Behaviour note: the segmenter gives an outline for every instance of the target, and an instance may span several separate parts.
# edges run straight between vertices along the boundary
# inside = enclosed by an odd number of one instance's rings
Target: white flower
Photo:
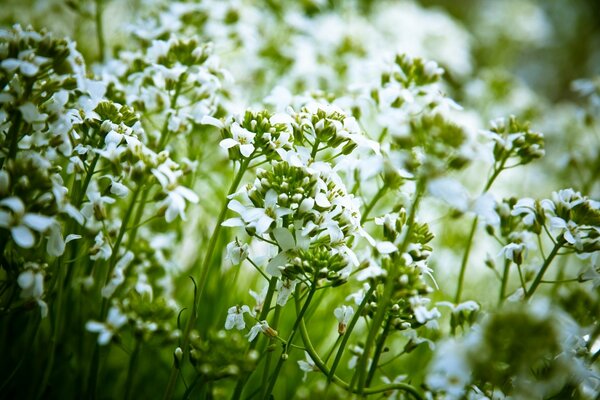
[[[105,204],[112,204],[117,201],[113,198],[108,196],[104,196],[101,194],[95,181],[92,181],[88,188],[86,193],[89,201],[81,208],[81,213],[87,220],[91,219],[93,215],[97,220],[102,220],[106,218],[106,211]]]
[[[464,355],[464,344],[452,339],[442,343],[439,347],[430,365],[430,370],[426,378],[427,386],[436,391],[444,392],[447,399],[461,399],[465,391],[465,388],[471,379],[471,371],[467,361]]]
[[[429,298],[425,298],[418,296],[414,296],[409,299],[411,306],[413,309],[415,318],[419,323],[424,324],[429,321],[434,320],[440,317],[441,315],[437,308],[427,309],[426,305],[431,301]]]
[[[266,320],[258,322],[251,328],[249,332],[246,336],[249,342],[252,342],[260,332],[264,333],[267,337],[275,337],[279,334],[275,330],[270,327]]]
[[[350,306],[342,305],[334,310],[334,315],[338,321],[338,334],[343,335],[346,331],[347,326],[354,314],[354,309]]]
[[[255,299],[256,303],[256,304],[253,309],[256,314],[258,314],[261,312],[264,305],[265,300],[267,292],[267,287],[264,287],[262,291],[259,293],[254,292],[253,290],[249,290],[249,294]]]
[[[319,371],[314,362],[310,356],[308,352],[305,351],[305,357],[306,361],[304,360],[300,360],[298,361],[298,365],[301,370],[305,372],[303,380],[306,380],[307,374],[310,372],[315,372]]]
[[[34,246],[35,240],[34,232],[44,233],[55,223],[54,219],[50,217],[35,213],[26,213],[24,204],[20,198],[13,196],[0,200],[0,206],[10,210],[10,212],[5,211],[0,207],[0,227],[10,230],[13,239],[17,245],[23,248],[30,248]]]
[[[246,129],[241,127],[236,121],[231,126],[232,138],[228,138],[224,139],[220,142],[220,146],[225,149],[229,149],[236,146],[240,146],[240,153],[245,157],[249,157],[254,151],[254,141],[255,133],[251,132]]]
[[[134,258],[134,254],[130,251],[126,251],[128,252],[117,262],[113,270],[110,281],[102,288],[101,293],[103,297],[108,298],[112,296],[117,288],[125,281],[124,271]]]
[[[242,219],[234,218],[224,221],[222,225],[231,227],[238,226],[254,227],[256,235],[261,235],[268,231],[273,223],[281,217],[292,213],[292,210],[284,207],[279,207],[277,204],[278,195],[272,188],[265,194],[264,208],[250,207],[243,206],[238,200],[233,200],[229,202],[228,208],[238,213]]]
[[[249,247],[247,243],[241,244],[237,238],[234,241],[229,243],[226,248],[226,257],[232,264],[236,265],[240,263],[248,257]]]
[[[151,171],[158,180],[167,196],[161,203],[161,207],[166,208],[165,213],[165,220],[170,223],[178,216],[185,221],[186,217],[185,212],[186,201],[196,204],[199,200],[198,196],[191,189],[177,185],[177,178],[183,173],[180,171],[173,171],[174,163],[172,162],[166,162]]]
[[[225,329],[229,330],[235,327],[235,329],[239,330],[243,330],[245,327],[244,313],[252,314],[249,307],[246,304],[241,306],[233,306],[228,309],[228,313],[225,324]]]
[[[536,220],[535,201],[530,198],[523,198],[518,200],[511,211],[511,215],[516,216],[520,215],[524,215],[522,218],[524,224],[528,226],[532,226]]]
[[[277,281],[276,290],[278,291],[277,304],[283,307],[287,302],[290,296],[294,291],[298,282],[298,280],[281,279]]]
[[[23,299],[32,299],[36,301],[40,307],[41,317],[44,318],[48,315],[48,306],[42,299],[44,292],[44,276],[43,272],[39,267],[39,265],[32,263],[26,263],[25,265],[26,269],[20,273],[17,279],[17,283],[21,289],[20,297]]]
[[[117,307],[113,306],[109,310],[106,322],[102,323],[94,321],[87,322],[86,329],[91,332],[95,332],[99,333],[98,340],[98,345],[104,345],[108,344],[114,335],[117,334],[119,329],[127,322],[127,318]]]

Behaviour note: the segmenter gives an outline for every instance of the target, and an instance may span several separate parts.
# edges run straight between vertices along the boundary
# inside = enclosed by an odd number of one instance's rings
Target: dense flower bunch
[[[69,7],[96,29],[96,45],[19,25],[0,29],[0,339],[0,398],[153,398],[288,398],[511,399],[550,398],[595,399],[600,391],[600,291],[600,207],[597,184],[598,149],[588,135],[599,128],[600,85],[593,79],[579,79],[572,86],[582,98],[555,105],[510,73],[490,66],[518,53],[519,41],[541,48],[555,32],[533,0],[489,5],[503,20],[497,24],[481,6],[474,6],[470,26],[482,39],[472,41],[467,28],[440,9],[424,8],[412,2],[171,1],[143,0],[124,28],[106,18],[124,7],[120,2],[69,2]],[[502,53],[485,47],[503,45]]]

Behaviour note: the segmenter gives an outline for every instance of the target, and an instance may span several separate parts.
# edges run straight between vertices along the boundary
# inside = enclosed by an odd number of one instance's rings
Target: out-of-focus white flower
[[[247,243],[240,243],[237,237],[234,241],[229,243],[226,248],[226,257],[232,264],[236,265],[238,264],[247,258],[249,251],[249,247]]]
[[[98,345],[105,345],[109,343],[113,336],[117,334],[119,329],[127,322],[128,318],[120,311],[118,307],[114,306],[109,309],[109,310],[106,322],[102,323],[95,321],[89,321],[86,325],[86,329],[91,332],[99,333],[98,340]]]
[[[25,206],[20,198],[14,196],[0,200],[0,228],[4,228],[10,231],[13,239],[17,245],[23,248],[30,248],[34,246],[35,242],[34,232],[43,233],[47,231],[55,222],[53,218],[36,213],[25,213]],[[10,211],[5,211],[7,209]]]
[[[278,291],[277,304],[281,306],[284,306],[294,291],[299,280],[290,280],[285,278],[277,280],[276,290]]]
[[[464,395],[466,386],[470,383],[471,377],[470,367],[465,357],[463,345],[455,340],[452,339],[441,343],[438,348],[430,365],[428,374],[426,378],[426,382],[429,388],[444,393],[447,399],[460,399]]]
[[[252,315],[252,313],[247,305],[240,306],[233,306],[228,309],[228,313],[225,324],[225,329],[229,330],[234,328],[238,330],[244,330],[245,326],[244,314],[247,313]]]
[[[310,356],[308,352],[305,351],[305,360],[299,360],[298,363],[299,368],[305,373],[303,379],[305,381],[308,373],[311,372],[318,372],[319,370]]]
[[[264,333],[267,337],[275,337],[279,334],[275,330],[270,327],[266,320],[258,322],[252,327],[247,335],[248,341],[252,342],[260,332]]]

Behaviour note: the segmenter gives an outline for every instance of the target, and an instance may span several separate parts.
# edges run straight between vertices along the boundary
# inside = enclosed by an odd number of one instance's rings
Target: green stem
[[[361,224],[363,224],[367,219],[369,214],[380,199],[384,196],[388,189],[388,186],[384,185],[383,185],[377,192],[370,202],[366,207],[361,217]]]
[[[268,348],[275,338],[268,338],[267,343],[267,354],[264,367],[262,382],[262,389],[261,398],[264,398],[267,387],[268,382],[269,374],[273,353],[273,352],[268,350]],[[276,331],[278,323],[281,310],[281,305],[276,306],[271,326]]]
[[[48,383],[54,364],[56,352],[56,347],[58,342],[63,320],[63,309],[62,305],[63,301],[65,266],[61,268],[60,257],[57,263],[57,273],[59,277],[57,280],[58,287],[57,296],[54,304],[56,307],[54,322],[52,329],[52,336],[50,342],[50,346],[48,360],[39,390],[36,398],[39,399],[44,395],[45,388]]]
[[[528,299],[532,296],[542,280],[543,276],[549,267],[551,263],[562,247],[566,241],[562,235],[556,240],[556,243],[551,252],[545,260],[541,268],[530,287],[525,296],[525,299]]]
[[[454,302],[457,304],[460,302],[462,293],[465,273],[469,258],[473,240],[478,221],[478,216],[476,216],[473,221],[471,229],[461,263],[457,288]],[[497,168],[495,167],[482,192],[482,193],[486,193],[491,187],[499,175],[503,170],[506,163],[510,155],[508,153],[500,162]]]
[[[317,153],[318,151],[318,147],[320,143],[320,141],[319,139],[315,137],[315,141],[311,152],[311,158],[314,162]]]
[[[260,321],[265,320],[268,314],[270,309],[270,305],[272,301],[278,279],[277,277],[272,277],[269,282],[269,284],[263,305],[259,318]],[[239,378],[235,388],[232,396],[232,400],[238,400],[241,396],[245,385],[250,375],[251,374],[244,374]],[[251,342],[247,352],[254,350],[259,340],[254,340],[256,341]]]
[[[340,335],[338,335],[338,336],[332,347],[325,358],[324,362],[327,363],[333,354],[333,353],[343,339],[344,335],[342,334]]]
[[[507,259],[505,261],[500,291],[499,298],[499,305],[501,305],[504,301],[506,295],[506,291],[508,283],[509,274],[511,261]]]
[[[387,338],[390,332],[392,317],[388,315],[384,328],[382,332],[377,340],[377,342],[372,362],[367,377],[366,384],[367,388],[371,383],[377,369],[382,352]]]
[[[310,340],[304,321],[302,319],[300,325],[300,333],[306,350],[309,354],[316,367],[326,375],[331,377],[331,381],[349,392],[359,394],[359,390],[353,390],[349,384],[341,379],[336,375],[331,373],[324,362],[319,357]],[[423,398],[417,390],[411,385],[403,383],[395,383],[372,388],[365,388],[362,392],[362,394],[367,395],[377,394],[397,390],[401,390],[408,393],[417,400],[422,400]],[[299,304],[296,300],[296,310],[298,314]]]
[[[472,245],[475,232],[477,227],[478,221],[478,217],[476,216],[473,221],[469,235],[467,241],[464,254],[461,263],[456,294],[454,300],[455,304],[460,303],[463,287],[464,279]]]
[[[103,19],[102,21],[103,8],[102,4],[103,0],[95,0],[95,16],[96,32],[96,36],[98,44],[98,56],[99,62],[105,62],[105,46],[103,28]]]
[[[201,265],[201,274],[197,289],[198,290],[197,299],[197,305],[201,298],[203,290],[207,280],[211,262],[221,230],[221,225],[224,220],[227,213],[229,200],[228,196],[235,193],[252,158],[252,155],[242,162],[238,171],[230,187],[227,195],[224,201],[215,226],[212,233],[205,256]],[[180,370],[174,363],[172,367],[167,387],[163,396],[163,400],[168,400],[172,398],[176,382],[178,378]],[[189,344],[190,336],[192,330],[198,317],[194,311],[188,320],[183,336],[183,342],[181,347],[184,355],[186,355]]]
[[[130,357],[127,375],[125,386],[124,400],[128,400],[131,399],[133,387],[134,379],[134,374],[137,367],[141,345],[141,340],[136,338],[134,350]]]
[[[375,289],[375,285],[371,285],[369,289],[365,294],[358,308],[348,326],[336,355],[329,374],[328,375],[328,382],[332,381],[334,374],[341,359],[348,341],[351,333],[362,314],[362,312],[372,294]]]
[[[294,337],[303,318],[307,310],[316,291],[318,279],[316,273],[303,306],[298,315],[286,344],[284,344],[282,352],[269,383],[268,389],[264,393],[263,399],[269,399],[282,367],[287,358],[288,353]],[[295,297],[300,298],[300,289],[298,286]]]
[[[134,190],[128,207],[121,223],[121,226],[117,236],[117,238],[113,247],[109,265],[106,283],[109,281],[114,267],[116,265],[117,259],[119,255],[119,249],[126,231],[127,231],[130,218],[131,218],[136,202],[138,196],[141,190],[141,185]]]
[[[386,315],[388,307],[392,297],[394,288],[394,283],[396,280],[398,271],[395,267],[389,271],[389,275],[385,287],[383,295],[379,304],[366,340],[364,349],[359,361],[355,375],[358,379],[357,393],[361,394],[364,393],[366,378],[366,370],[371,350],[374,344],[377,333],[381,327]],[[403,254],[406,250],[410,242],[417,210],[425,185],[423,181],[418,181],[417,188],[406,224],[407,228],[403,239],[401,245],[398,250],[398,254]]]

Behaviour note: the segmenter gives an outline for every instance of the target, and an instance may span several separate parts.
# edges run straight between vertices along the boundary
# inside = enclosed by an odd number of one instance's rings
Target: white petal
[[[283,251],[289,250],[295,247],[295,241],[293,236],[288,229],[284,228],[277,228],[273,230],[273,235],[279,245]]]
[[[266,232],[274,221],[274,219],[265,214],[256,222],[255,226],[256,230],[256,234],[260,235]]]
[[[281,270],[278,268],[283,265],[287,262],[288,259],[285,253],[286,252],[281,252],[276,256],[271,259],[266,268],[266,272],[273,276],[280,277],[281,275]]]
[[[27,227],[23,225],[19,225],[11,229],[11,233],[14,240],[20,247],[25,248],[30,248],[33,246],[35,239],[31,230]]]
[[[27,289],[31,287],[33,285],[35,276],[34,275],[33,271],[29,270],[26,270],[19,275],[17,281],[19,286],[23,289]]]
[[[9,197],[4,199],[0,201],[0,206],[4,206],[10,209],[16,214],[22,215],[24,212],[25,208],[23,203],[20,198],[16,197],[12,196],[14,197]]]
[[[75,234],[70,234],[66,237],[65,242],[65,243],[69,243],[69,242],[74,240],[81,239],[82,237],[81,235]]]
[[[1,210],[0,211],[0,227],[8,228],[10,225],[11,220],[10,215],[8,212]]]
[[[104,330],[105,328],[104,324],[100,323],[96,321],[88,321],[86,324],[86,330],[88,330],[90,332],[100,332]]]
[[[211,116],[205,115],[202,119],[200,123],[203,125],[211,125],[217,128],[222,129],[224,126],[223,122]]]
[[[241,227],[245,226],[245,224],[242,220],[241,218],[231,218],[226,220],[220,225],[227,227]]]
[[[188,188],[182,186],[178,186],[175,190],[175,191],[187,200],[192,203],[198,203],[199,199],[196,193],[191,190]]]
[[[48,238],[46,249],[49,255],[57,257],[63,254],[65,249],[65,243],[63,239],[59,223],[51,224],[50,230],[50,234]]]
[[[54,222],[53,218],[48,217],[40,214],[31,213],[27,213],[23,218],[23,223],[32,229],[38,232],[43,232],[47,230]]]
[[[249,157],[254,151],[254,145],[252,144],[245,144],[240,146],[240,150],[241,154],[245,157]]]
[[[231,138],[228,138],[224,139],[219,143],[220,147],[221,147],[225,149],[229,149],[239,144],[238,142]]]
[[[320,207],[324,208],[328,208],[332,205],[331,204],[327,198],[327,196],[322,192],[321,192],[316,195],[315,200],[316,204]]]
[[[377,250],[382,254],[389,254],[397,251],[398,250],[397,246],[392,243],[388,241],[383,241],[385,242],[381,242],[377,243]]]

